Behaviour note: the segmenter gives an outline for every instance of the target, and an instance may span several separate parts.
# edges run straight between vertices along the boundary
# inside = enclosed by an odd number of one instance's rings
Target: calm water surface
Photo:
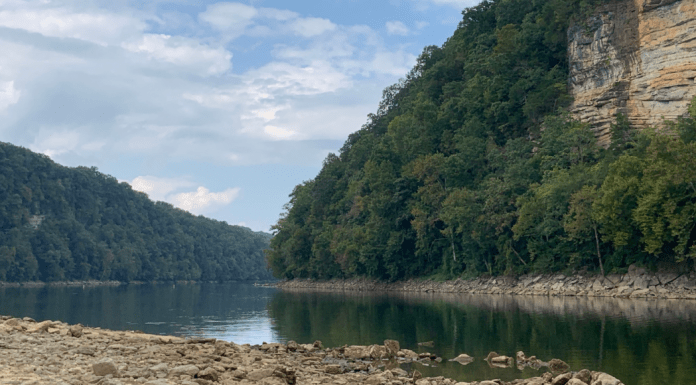
[[[113,287],[72,288],[0,288],[0,314],[62,321],[119,330],[141,330],[148,333],[211,337],[240,343],[285,342],[291,339],[303,343],[321,340],[326,347],[348,344],[365,345],[383,342],[386,338],[400,340],[402,347],[418,351],[429,351],[448,359],[465,352],[477,359],[466,367],[456,363],[444,362],[435,367],[413,364],[417,369],[428,376],[442,375],[464,381],[498,378],[507,380],[540,375],[536,370],[490,368],[482,359],[491,351],[513,356],[520,350],[544,360],[559,358],[569,363],[572,369],[585,368],[609,372],[622,380],[626,385],[696,384],[696,301],[595,299],[564,297],[522,297],[419,294],[344,294],[283,291],[244,284],[190,284],[186,285],[137,285]],[[432,346],[420,347],[417,342],[434,341]]]

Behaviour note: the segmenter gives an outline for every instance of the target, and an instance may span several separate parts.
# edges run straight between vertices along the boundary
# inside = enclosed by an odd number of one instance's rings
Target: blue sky
[[[0,0],[0,139],[45,154],[60,164],[94,166],[148,194],[153,200],[167,201],[190,212],[267,232],[277,220],[294,186],[316,176],[327,153],[338,151],[349,133],[359,130],[369,112],[375,112],[383,89],[407,74],[425,45],[441,45],[454,31],[465,7],[477,4],[477,0],[340,0],[284,1],[258,0],[235,2],[192,1]]]

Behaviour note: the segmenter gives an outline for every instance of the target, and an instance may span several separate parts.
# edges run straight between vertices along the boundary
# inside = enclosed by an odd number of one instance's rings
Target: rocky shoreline
[[[611,274],[604,277],[597,275],[577,275],[567,276],[562,274],[526,275],[515,277],[504,276],[466,280],[460,279],[442,282],[416,279],[390,283],[358,278],[354,279],[320,281],[308,279],[299,279],[277,282],[275,286],[282,289],[308,289],[320,291],[351,291],[445,293],[521,295],[542,296],[612,297],[619,298],[692,299],[696,299],[696,271],[684,272],[649,272],[645,269],[631,265],[626,274]]]
[[[442,361],[441,357],[400,348],[398,341],[387,340],[381,345],[323,348],[320,340],[310,344],[299,344],[291,341],[286,344],[271,343],[251,346],[207,338],[185,339],[179,337],[151,335],[133,331],[115,331],[67,324],[57,321],[37,322],[29,318],[22,319],[2,316],[0,320],[0,385],[31,385],[44,384],[69,385],[86,384],[109,385],[253,385],[354,384],[383,385],[623,385],[620,381],[608,374],[584,369],[576,372],[570,371],[567,364],[559,360],[541,361],[535,357],[526,357],[523,352],[518,352],[516,358],[501,356],[492,352],[484,359],[493,367],[526,366],[548,370],[538,377],[511,381],[491,380],[467,383],[441,377],[423,378],[417,370],[409,372],[401,368],[401,364],[417,362]],[[471,362],[473,358],[463,354],[451,360],[465,365]]]

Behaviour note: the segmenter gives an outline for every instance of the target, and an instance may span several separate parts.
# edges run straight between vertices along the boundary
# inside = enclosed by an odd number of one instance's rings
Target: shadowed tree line
[[[277,225],[267,258],[276,277],[299,278],[367,277],[390,280],[422,276],[450,277],[578,270],[620,271],[633,262],[651,266],[684,262],[690,266],[696,256],[696,172],[696,105],[689,116],[667,125],[666,134],[649,129],[637,133],[623,116],[617,116],[610,149],[599,147],[590,129],[563,112],[570,100],[567,89],[568,64],[566,31],[573,20],[583,20],[604,1],[552,0],[493,0],[465,10],[458,28],[442,47],[427,46],[406,78],[384,90],[382,103],[361,129],[350,135],[338,154],[328,155],[318,176],[295,187]]]
[[[153,202],[143,193],[135,191],[126,183],[87,167],[70,168],[57,165],[46,156],[0,141],[0,281],[10,281],[117,280],[121,281],[186,280],[221,281],[270,278],[263,251],[268,246],[270,235],[191,214],[163,202]]]

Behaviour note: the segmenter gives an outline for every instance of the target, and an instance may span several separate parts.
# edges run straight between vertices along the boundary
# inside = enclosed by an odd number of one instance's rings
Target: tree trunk
[[[595,237],[597,254],[599,262],[600,270],[603,278],[605,276],[605,272],[604,272],[602,259],[600,251],[600,246],[598,234],[596,225],[594,225],[593,228]]]

